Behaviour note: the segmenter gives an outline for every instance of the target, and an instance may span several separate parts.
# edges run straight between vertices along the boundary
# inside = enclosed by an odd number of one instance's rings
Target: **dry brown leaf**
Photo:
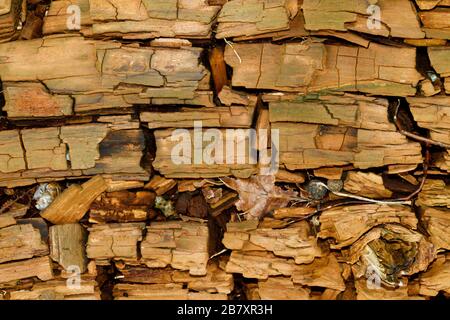
[[[241,211],[244,211],[248,220],[260,219],[265,215],[275,209],[280,208],[285,206],[297,196],[297,192],[290,190],[285,190],[275,185],[275,176],[271,175],[265,176],[253,176],[248,179],[235,179],[227,177],[221,178],[221,179],[226,185],[239,193],[239,200],[235,204],[236,208]]]

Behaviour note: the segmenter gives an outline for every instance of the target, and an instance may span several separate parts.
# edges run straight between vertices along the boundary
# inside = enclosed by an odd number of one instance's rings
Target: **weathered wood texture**
[[[16,39],[21,32],[17,30],[21,20],[22,4],[24,0],[3,0],[0,4],[0,42],[10,41]]]
[[[300,223],[284,229],[274,229],[258,227],[258,221],[252,220],[243,222],[227,224],[227,232],[225,233],[222,241],[226,248],[231,250],[250,251],[265,251],[270,252],[280,257],[293,258],[296,264],[307,263],[311,263],[317,257],[321,257],[323,254],[317,243],[316,238],[310,234],[310,230],[307,223]]]
[[[166,177],[177,178],[199,178],[218,177],[232,175],[240,177],[248,177],[257,172],[256,161],[251,155],[249,133],[248,131],[243,131],[239,134],[233,135],[234,133],[229,134],[228,140],[234,147],[244,151],[240,154],[237,152],[227,151],[227,136],[226,129],[219,129],[214,131],[218,137],[218,150],[216,154],[211,149],[209,153],[203,153],[204,148],[211,144],[211,140],[207,141],[194,133],[194,129],[180,129],[183,131],[175,131],[168,129],[166,130],[156,130],[155,135],[157,152],[156,157],[153,163],[153,167]],[[210,160],[203,161],[203,154],[207,155],[211,155]],[[201,154],[197,154],[186,150],[194,150],[200,149]],[[199,131],[201,135],[205,131]]]
[[[202,49],[189,47],[178,48],[142,47],[109,41],[95,41],[76,36],[59,36],[0,44],[0,56],[5,63],[0,63],[0,71],[6,101],[5,110],[10,118],[47,117],[54,117],[115,108],[125,108],[137,104],[185,104],[210,106],[212,93],[209,89],[209,73],[199,60]],[[41,63],[29,63],[35,60]]]
[[[372,43],[366,48],[341,45],[328,45],[311,40],[303,43],[292,43],[277,45],[269,43],[235,44],[232,49],[229,45],[225,51],[225,62],[233,68],[232,85],[244,87],[250,89],[269,89],[281,91],[308,92],[329,89],[352,91],[391,96],[410,96],[415,95],[417,82],[423,78],[416,70],[416,48],[401,48]]]
[[[271,129],[279,129],[280,153],[280,166],[292,170],[346,165],[351,164],[358,168],[367,168],[398,164],[406,164],[410,165],[422,163],[421,147],[419,143],[410,141],[404,136],[397,132],[393,124],[388,121],[388,100],[380,98],[375,98],[346,94],[342,95],[328,94],[313,94],[305,96],[288,95],[265,95],[265,100],[269,102],[269,119],[271,123]]]
[[[80,125],[0,131],[0,186],[8,186],[27,185],[42,181],[63,179],[65,177],[80,177],[98,174],[102,174],[106,177],[113,177],[126,180],[147,180],[148,172],[141,167],[141,161],[145,147],[145,139],[143,131],[138,129],[126,130],[115,130],[106,123],[93,123]]]
[[[141,251],[142,257],[141,262],[151,268],[163,268],[170,265],[173,268],[185,271],[188,270],[191,275],[203,276],[207,274],[207,265],[211,248],[212,238],[210,238],[209,229],[207,225],[193,222],[182,222],[176,221],[174,222],[155,222],[150,224],[147,228],[147,232],[145,237],[141,244]]]
[[[97,37],[104,36],[121,38],[130,40],[143,39],[149,39],[161,37],[170,37],[194,39],[208,39],[211,35],[213,21],[221,6],[208,5],[208,1],[202,0],[120,0],[103,1],[99,0],[59,0],[52,2],[44,23],[44,34],[62,33],[78,29],[83,35]],[[67,21],[73,17],[73,11],[69,9],[71,5],[77,5],[80,9],[81,16],[79,29],[75,26],[69,28]]]
[[[119,271],[124,278],[120,278],[120,282],[129,283],[156,284],[178,283],[182,283],[187,285],[189,289],[197,291],[204,291],[229,294],[232,291],[234,284],[232,275],[225,272],[220,267],[218,262],[210,262],[207,266],[207,274],[204,276],[191,276],[188,271],[182,271],[171,268],[157,268],[135,267],[127,267]]]
[[[94,259],[98,265],[109,265],[111,260],[122,260],[129,263],[138,263],[138,242],[142,241],[143,237],[143,231],[145,227],[145,223],[124,223],[120,224],[115,224],[95,225],[88,229],[89,235],[86,250],[88,259]]]
[[[79,224],[74,223],[72,224],[54,225],[49,228],[50,257],[66,270],[70,270],[74,268],[79,269],[80,273],[84,273],[87,269],[86,245],[87,235],[87,230]]]
[[[41,256],[48,255],[49,251],[48,247],[42,238],[39,230],[33,227],[32,224],[24,224],[20,225],[14,225],[0,229],[0,263],[31,258],[35,256]]]

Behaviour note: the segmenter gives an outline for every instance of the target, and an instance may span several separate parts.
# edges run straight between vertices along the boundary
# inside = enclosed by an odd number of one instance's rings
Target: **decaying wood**
[[[210,238],[208,226],[204,224],[192,222],[182,222],[177,221],[173,222],[155,222],[150,224],[147,228],[147,232],[145,237],[141,244],[141,251],[142,257],[141,262],[151,268],[163,268],[170,265],[172,268],[180,270],[188,270],[191,275],[205,276],[207,272],[207,263],[209,259],[210,245],[212,239]]]
[[[82,219],[82,218],[87,212],[92,202],[102,193],[106,190],[107,186],[105,180],[100,176],[96,176],[81,185],[73,184],[66,189],[52,202],[50,206],[40,213],[42,217],[54,224],[64,224],[75,223]]]
[[[71,287],[67,285],[67,280],[61,280],[57,279],[49,281],[37,283],[29,290],[10,291],[10,299],[13,300],[100,300],[100,292],[96,281],[92,279],[83,279],[83,276],[78,287]]]
[[[43,256],[48,254],[49,250],[47,245],[42,238],[39,229],[34,228],[32,224],[22,224],[18,225],[14,225],[0,229],[0,263],[31,258],[35,256]]]
[[[0,64],[0,70],[6,102],[5,110],[10,118],[39,117],[51,117],[75,114],[103,109],[130,107],[134,104],[165,104],[169,103],[210,106],[212,93],[208,90],[209,73],[199,60],[202,49],[189,47],[171,48],[125,46],[116,42],[94,41],[75,36],[49,37],[41,39],[0,44],[0,56],[9,63]],[[38,59],[41,63],[28,63]],[[14,52],[13,57],[9,52]]]
[[[332,254],[323,258],[318,258],[309,264],[295,264],[293,260],[281,258],[269,253],[252,251],[245,252],[233,251],[231,254],[230,259],[226,266],[226,272],[242,273],[245,278],[254,278],[262,280],[281,275],[286,276],[291,276],[293,283],[310,286],[314,286],[334,289],[340,291],[344,291],[345,287],[336,258]]]
[[[70,126],[0,131],[0,185],[9,187],[27,185],[42,181],[57,180],[66,177],[80,177],[98,174],[102,174],[106,177],[112,177],[130,180],[147,180],[148,172],[141,167],[141,161],[145,147],[145,139],[142,130],[137,129],[127,130],[113,130],[108,128],[108,124],[95,123]]]
[[[437,96],[432,98],[412,97],[407,98],[410,108],[415,120],[420,127],[430,130],[430,138],[436,141],[448,144],[450,145],[450,120],[448,117],[450,110],[450,97],[446,96]]]
[[[395,127],[388,119],[388,101],[384,99],[347,94],[320,93],[322,94],[300,95],[285,94],[281,95],[265,95],[263,99],[269,102],[269,118],[272,129],[278,129],[280,138],[280,166],[292,170],[312,168],[352,165],[358,168],[365,168],[396,164],[417,164],[422,163],[421,147],[419,143],[410,141],[405,137],[396,131]]]
[[[421,29],[419,20],[414,6],[412,2],[408,0],[391,1],[389,0],[379,0],[375,3],[380,7],[381,15],[380,28],[373,27],[369,29],[369,24],[366,20],[370,19],[369,8],[371,2],[364,0],[343,0],[338,3],[330,1],[325,2],[310,0],[304,0],[302,7],[305,18],[305,28],[309,30],[322,30],[327,29],[339,31],[351,30],[381,36],[387,36],[405,38],[424,38],[425,34]],[[335,10],[337,5],[340,10]]]
[[[444,83],[446,93],[450,95],[450,69],[449,65],[450,57],[450,50],[446,47],[428,47],[428,55],[432,66],[439,75],[443,78],[445,78],[445,85]],[[449,33],[449,39],[450,37],[450,31]]]
[[[168,128],[190,128],[194,126],[195,121],[199,121],[203,127],[210,127],[247,128],[251,126],[255,108],[254,105],[256,101],[254,96],[252,100],[253,105],[247,107],[241,106],[207,108],[180,108],[179,110],[172,112],[142,112],[140,117],[143,123],[147,123],[149,128],[153,129]]]
[[[424,295],[431,296],[435,296],[442,291],[450,293],[450,264],[447,255],[442,255],[432,264],[431,268],[424,273],[420,277],[420,293]]]
[[[227,300],[227,294],[217,294],[205,292],[191,292],[187,289],[184,289],[182,284],[176,284],[151,284],[147,285],[141,284],[118,284],[114,289],[114,298],[117,300]]]
[[[4,283],[10,281],[24,279],[32,277],[36,277],[43,281],[45,281],[53,279],[53,274],[51,260],[47,255],[43,257],[34,258],[17,262],[13,262],[2,264],[0,264],[0,283]]]
[[[22,3],[26,0],[3,0],[0,6],[0,42],[10,41],[15,39],[19,36],[20,32],[16,30],[21,20]]]
[[[233,250],[248,251],[264,251],[271,252],[280,257],[293,258],[296,264],[307,263],[311,263],[315,258],[323,255],[314,236],[310,235],[310,230],[307,222],[302,222],[284,229],[274,229],[258,228],[258,221],[252,220],[243,222],[227,224],[227,230],[222,241],[226,248]]]
[[[425,225],[427,232],[430,236],[430,240],[434,245],[437,250],[449,250],[450,246],[450,236],[448,232],[450,225],[450,210],[446,209],[430,208],[422,208],[421,220]]]
[[[102,223],[117,222],[121,223],[146,221],[150,214],[150,210],[153,206],[155,201],[155,193],[148,191],[141,191],[133,192],[124,190],[103,194],[91,204],[89,214],[89,221],[92,223]]]
[[[54,225],[49,228],[50,257],[66,270],[73,271],[72,269],[77,268],[81,274],[87,270],[87,260],[85,248],[87,237],[86,229],[79,224],[74,223],[72,224]]]
[[[450,187],[446,185],[445,181],[441,180],[427,179],[418,197],[417,204],[422,206],[428,206],[432,207],[437,206],[441,206],[450,208]]]
[[[132,267],[121,270],[121,275],[124,277],[119,280],[125,283],[156,284],[168,284],[172,283],[177,284],[185,284],[189,290],[199,292],[204,292],[226,294],[230,294],[234,287],[234,283],[232,275],[219,268],[217,263],[209,262],[207,268],[207,274],[203,276],[191,276],[188,271],[181,271],[170,268],[158,268],[154,269],[138,267]]]
[[[392,196],[392,192],[384,187],[382,176],[372,173],[366,173],[358,171],[354,172],[349,172],[346,179],[344,183],[344,189],[348,192],[362,196],[372,198],[389,198]]]
[[[181,142],[176,140],[186,139],[187,143],[190,144],[194,142],[194,130],[186,129],[186,131],[180,132],[174,136],[174,130],[159,130],[155,131],[155,135],[157,151],[156,157],[153,163],[153,167],[166,177],[171,178],[201,178],[218,177],[232,175],[246,178],[257,172],[256,163],[251,165],[251,160],[249,154],[249,141],[248,136],[241,144],[245,146],[246,156],[238,158],[237,153],[234,153],[234,157],[229,156],[228,163],[219,164],[195,163],[194,153],[188,154],[178,153],[187,163],[175,164],[172,157],[172,149]],[[224,158],[226,155],[226,129],[221,129],[223,140],[222,145]],[[238,137],[234,139],[235,143],[239,144],[241,139]],[[203,148],[211,143],[203,141]]]
[[[394,206],[371,204],[364,204],[366,205],[338,207],[327,210],[322,213],[320,217],[321,228],[318,237],[323,239],[330,238],[335,238],[336,244],[331,244],[331,248],[339,249],[352,244],[361,236],[375,226],[388,223],[398,223],[412,229],[416,229],[418,221],[414,213],[408,207],[400,206]]]
[[[246,293],[247,299],[252,300],[310,300],[310,290],[300,285],[293,283],[292,280],[287,277],[271,277],[266,280],[259,280],[256,286],[252,287],[248,285],[246,287],[247,292]]]
[[[88,229],[89,235],[86,249],[87,257],[90,259],[94,259],[98,265],[109,265],[109,261],[112,259],[117,260],[122,260],[129,263],[137,263],[138,259],[138,242],[142,241],[143,235],[143,231],[145,227],[145,223],[114,223],[116,224],[95,225]]]
[[[334,89],[350,91],[359,91],[367,93],[391,96],[410,96],[416,93],[415,87],[422,78],[415,68],[416,62],[416,50],[412,48],[400,48],[371,43],[367,49],[340,45],[326,45],[320,42],[311,41],[303,43],[291,43],[280,45],[268,43],[242,44],[234,44],[233,49],[228,46],[225,51],[225,62],[233,68],[232,86],[242,86],[249,89],[269,89],[281,91],[307,92]]]
[[[44,23],[44,34],[62,33],[70,30],[66,22],[71,16],[67,8],[71,5],[78,5],[81,9],[81,23],[80,30],[83,35],[96,37],[103,36],[117,37],[130,40],[141,39],[149,39],[161,37],[171,37],[195,39],[206,39],[210,37],[212,23],[221,6],[208,5],[208,1],[172,0],[167,1],[155,0],[150,1],[144,0],[113,0],[109,2],[90,0],[79,0],[73,1],[59,0],[52,2]]]

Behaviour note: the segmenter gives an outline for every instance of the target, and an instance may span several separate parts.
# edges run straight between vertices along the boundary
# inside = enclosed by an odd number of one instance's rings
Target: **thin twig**
[[[226,248],[212,255],[209,259],[210,260],[228,251],[230,249],[226,249]]]
[[[242,64],[242,60],[241,58],[233,46],[232,42],[228,40],[225,37],[224,39],[225,43],[231,47],[238,59],[240,64]]]
[[[399,111],[400,105],[400,100],[398,100],[397,103],[393,117],[395,124],[397,128],[401,134],[412,139],[420,141],[429,144],[438,146],[444,148],[450,149],[450,144],[440,142],[427,138],[421,136],[410,132],[403,129],[401,124],[397,116]]]

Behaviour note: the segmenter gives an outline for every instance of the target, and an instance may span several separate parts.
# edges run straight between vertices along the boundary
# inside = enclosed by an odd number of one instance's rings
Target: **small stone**
[[[320,200],[324,198],[327,195],[328,191],[325,185],[321,181],[317,180],[311,180],[306,187],[306,189],[312,199],[316,200]]]
[[[342,180],[336,179],[329,179],[327,182],[328,189],[334,192],[340,192],[343,188],[344,184]]]

